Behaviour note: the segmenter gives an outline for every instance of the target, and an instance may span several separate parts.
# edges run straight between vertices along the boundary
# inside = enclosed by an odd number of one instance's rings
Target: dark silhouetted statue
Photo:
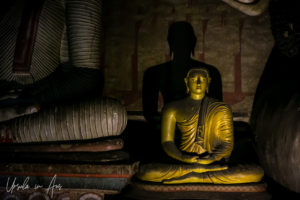
[[[195,60],[190,57],[194,54],[195,45],[197,40],[193,28],[189,23],[183,21],[172,23],[169,29],[167,38],[170,49],[170,53],[172,57],[171,61],[148,68],[144,73],[143,84],[143,109],[144,115],[148,122],[154,125],[160,124],[160,114],[158,111],[158,102],[159,92],[161,92],[163,98],[164,104],[168,103],[175,100],[181,99],[187,96],[185,84],[183,80],[190,68],[204,68],[209,71],[212,79],[208,96],[217,99],[222,100],[222,88],[221,77],[218,69],[212,66]]]

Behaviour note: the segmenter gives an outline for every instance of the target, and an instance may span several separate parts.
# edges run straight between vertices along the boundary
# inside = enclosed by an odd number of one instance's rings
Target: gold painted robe
[[[214,100],[210,98],[204,98],[201,108],[203,110],[198,109],[193,115],[186,120],[177,123],[177,127],[181,132],[181,141],[179,147],[180,151],[199,154],[207,152],[214,161],[218,161],[222,159],[228,160],[233,149],[233,126],[232,113],[229,107],[225,103]],[[165,184],[192,183],[202,183],[233,184],[254,182],[258,182],[262,179],[264,172],[261,167],[254,165],[240,165],[231,167],[218,165],[213,163],[208,165],[181,163],[183,164],[171,164],[153,163],[141,166],[137,176],[140,180],[155,182],[161,182]]]
[[[189,119],[182,122],[178,122],[177,126],[181,133],[181,137],[180,150],[186,152],[201,154],[207,152],[211,154],[212,152],[216,160],[220,160],[223,158],[228,159],[232,151],[233,147],[233,127],[232,114],[230,109],[227,105],[222,102],[218,102],[210,98],[205,98],[202,108],[203,110],[199,110]],[[199,112],[202,116],[199,119]],[[200,119],[202,122],[198,123]]]

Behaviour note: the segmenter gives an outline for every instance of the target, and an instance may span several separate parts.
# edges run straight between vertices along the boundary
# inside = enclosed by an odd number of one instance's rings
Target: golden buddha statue
[[[233,124],[232,113],[230,107],[224,103],[205,96],[208,91],[209,85],[211,79],[207,70],[202,68],[192,68],[184,79],[189,96],[181,100],[175,101],[168,104],[163,108],[162,115],[162,121],[161,140],[163,148],[168,156],[180,162],[179,164],[165,164],[159,163],[142,165],[137,175],[138,178],[145,181],[157,182],[161,182],[165,184],[190,183],[203,183],[234,184],[241,183],[258,182],[262,179],[264,172],[259,166],[253,165],[247,165],[227,166],[226,164],[230,156],[233,149],[234,140],[233,133]],[[175,140],[176,125],[180,133],[180,141],[178,145]]]

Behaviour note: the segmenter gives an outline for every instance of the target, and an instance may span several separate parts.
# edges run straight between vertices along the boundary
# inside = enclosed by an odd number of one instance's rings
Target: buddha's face
[[[185,79],[186,84],[188,92],[190,95],[191,96],[200,96],[197,98],[203,98],[205,95],[206,91],[208,91],[209,83],[209,77],[207,71],[203,70],[191,70],[188,74],[188,75]]]

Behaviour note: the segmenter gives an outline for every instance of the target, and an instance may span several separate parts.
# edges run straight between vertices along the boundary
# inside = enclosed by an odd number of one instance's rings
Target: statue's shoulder
[[[165,113],[170,113],[179,114],[183,112],[185,109],[186,111],[187,105],[187,101],[185,97],[184,99],[182,99],[170,102],[166,104],[163,108],[162,112]]]
[[[167,62],[158,65],[147,68],[144,72],[143,78],[143,82],[149,82],[154,83],[159,81],[156,80],[160,80],[160,81],[164,80],[167,75],[171,65],[171,62]]]
[[[231,109],[230,105],[229,105],[224,102],[217,99],[216,99],[209,97],[205,97],[205,100],[204,105],[205,103],[207,107],[214,108],[219,107],[223,107],[227,109],[228,109],[232,110]]]
[[[176,101],[171,102],[165,105],[163,109],[163,115],[172,115],[176,117],[176,121],[179,122],[187,120],[185,119],[189,119],[193,116],[199,111],[200,107],[201,101],[197,102],[192,100],[187,97]]]
[[[153,66],[150,67],[145,70],[145,73],[161,73],[169,70],[169,69],[171,65],[171,61],[169,61],[164,63],[163,63]]]
[[[206,97],[205,100],[206,102],[205,103],[207,107],[207,108],[209,111],[216,110],[224,111],[229,112],[231,113],[232,111],[230,105],[229,105],[224,102],[210,97]]]

